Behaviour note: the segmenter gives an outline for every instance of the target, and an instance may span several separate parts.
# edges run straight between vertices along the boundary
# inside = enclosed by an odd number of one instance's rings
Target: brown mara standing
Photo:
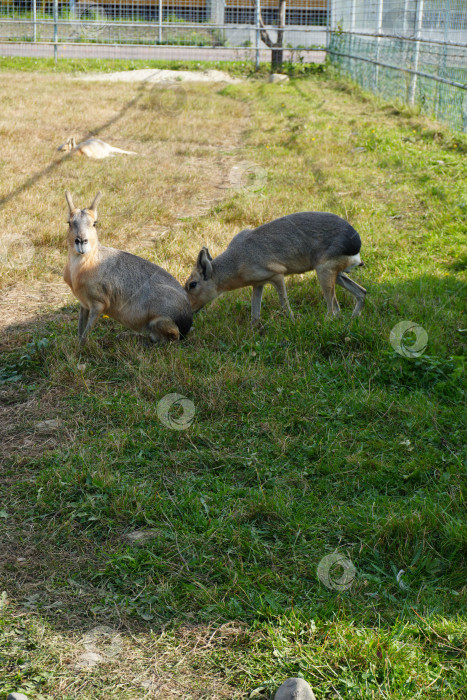
[[[68,259],[64,272],[64,279],[80,303],[78,330],[80,343],[84,344],[88,335],[102,314],[106,314],[136,332],[146,331],[153,343],[179,339],[187,334],[192,324],[192,312],[187,295],[178,281],[164,269],[142,258],[116,249],[103,246],[99,243],[96,230],[97,206],[101,196],[99,192],[88,209],[80,209],[74,206],[70,193],[65,194],[69,209]]]

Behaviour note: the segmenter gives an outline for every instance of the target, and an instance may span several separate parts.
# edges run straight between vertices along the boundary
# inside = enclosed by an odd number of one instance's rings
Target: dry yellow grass
[[[0,91],[1,108],[0,127],[3,148],[0,175],[0,201],[3,211],[0,233],[1,300],[2,326],[25,321],[40,309],[59,305],[71,298],[61,278],[65,258],[66,214],[64,189],[71,191],[78,206],[88,206],[97,189],[102,191],[100,239],[104,243],[149,257],[183,280],[191,266],[199,244],[194,241],[190,218],[206,212],[230,191],[232,169],[241,157],[243,134],[248,125],[249,110],[245,104],[219,95],[219,86],[182,85],[173,87],[120,83],[93,85],[67,77],[27,74],[4,75]],[[56,152],[57,146],[73,133],[80,140],[92,134],[116,146],[139,152],[138,156],[117,156],[100,162]]]

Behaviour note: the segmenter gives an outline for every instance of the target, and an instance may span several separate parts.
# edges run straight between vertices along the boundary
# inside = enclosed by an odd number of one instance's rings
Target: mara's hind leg
[[[327,311],[328,315],[338,316],[340,312],[340,308],[335,293],[335,286],[337,274],[337,271],[331,268],[321,267],[316,270],[318,279],[324,295],[327,306]]]
[[[339,273],[336,280],[337,284],[343,287],[352,294],[356,299],[356,303],[352,314],[352,318],[358,316],[363,308],[367,292],[365,288],[362,287],[348,277],[343,273]]]
[[[276,290],[278,294],[280,303],[282,307],[288,314],[292,321],[294,321],[294,315],[290,306],[286,290],[285,281],[284,275],[277,275],[277,276],[269,280]]]
[[[150,338],[153,343],[163,343],[180,339],[180,332],[174,321],[168,317],[158,317],[153,319],[149,322],[148,327],[150,334]]]

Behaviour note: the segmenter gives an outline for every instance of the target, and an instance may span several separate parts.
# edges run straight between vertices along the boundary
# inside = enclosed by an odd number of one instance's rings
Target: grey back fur
[[[225,251],[213,260],[207,248],[202,249],[192,273],[185,286],[193,309],[197,310],[221,293],[245,286],[253,286],[252,309],[252,322],[259,321],[263,285],[270,282],[277,290],[282,307],[294,318],[288,301],[284,280],[287,275],[316,270],[327,304],[329,314],[337,315],[340,311],[335,292],[336,283],[348,289],[357,299],[353,315],[358,315],[363,305],[366,291],[346,276],[345,272],[362,263],[360,257],[361,239],[356,230],[345,220],[334,214],[322,212],[303,212],[282,217],[252,230],[246,229],[235,236]]]

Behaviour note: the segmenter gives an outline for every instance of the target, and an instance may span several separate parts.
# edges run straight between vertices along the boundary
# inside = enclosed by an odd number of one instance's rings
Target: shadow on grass
[[[30,353],[13,385],[21,400],[14,416],[19,448],[4,461],[0,471],[3,488],[2,587],[31,612],[39,612],[59,628],[85,628],[92,621],[158,628],[172,621],[255,620],[287,613],[292,595],[295,610],[331,619],[337,608],[367,623],[428,604],[445,614],[455,614],[446,592],[458,586],[460,543],[455,533],[459,443],[457,402],[449,396],[462,378],[447,357],[462,353],[456,325],[461,310],[460,288],[452,279],[422,278],[390,284],[368,284],[369,302],[360,319],[351,323],[346,307],[343,320],[324,322],[324,305],[318,285],[308,279],[289,284],[291,304],[299,319],[294,326],[279,313],[275,294],[267,294],[263,308],[264,336],[248,330],[249,294],[229,295],[196,317],[195,332],[185,345],[162,350],[142,349],[130,340],[116,343],[117,324],[101,325],[83,356],[75,349],[76,315],[69,307],[62,308],[71,322],[57,325],[52,314],[42,321],[41,333],[50,338],[49,346]],[[335,550],[345,551],[360,571],[351,593],[325,589],[315,577],[320,557]],[[400,319],[413,320],[428,329],[430,357],[414,361],[393,354],[387,331]],[[170,431],[157,419],[157,400],[173,390],[191,397],[197,408],[197,420],[189,432]],[[411,583],[404,590],[396,579],[397,571],[409,568]],[[2,397],[7,397],[5,416],[17,405],[6,381]],[[219,344],[218,336],[234,321],[235,330]],[[39,428],[37,423],[53,419],[60,423]],[[34,334],[34,323],[22,328]],[[435,428],[428,415],[437,414]]]
[[[73,152],[68,152],[59,159],[52,161],[49,165],[30,176],[20,185],[7,194],[0,196],[0,208],[10,201],[14,199],[23,192],[29,189],[44,177],[58,168],[64,163],[74,156]],[[92,137],[98,137],[100,133],[113,124],[117,122],[131,109],[137,105],[145,93],[146,85],[150,80],[150,76],[139,85],[135,96],[129,101],[118,111],[116,115],[101,125],[95,128],[82,139],[84,141]]]

